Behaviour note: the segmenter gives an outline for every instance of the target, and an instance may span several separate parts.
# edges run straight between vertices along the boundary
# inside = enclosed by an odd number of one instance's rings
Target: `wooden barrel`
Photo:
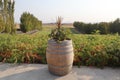
[[[74,55],[73,50],[72,40],[65,40],[60,43],[56,43],[56,41],[55,41],[51,39],[51,40],[48,41],[48,46],[46,51],[46,55],[48,66],[49,71],[54,74],[56,75],[60,75],[60,76],[68,74],[70,72],[72,68],[73,60]]]

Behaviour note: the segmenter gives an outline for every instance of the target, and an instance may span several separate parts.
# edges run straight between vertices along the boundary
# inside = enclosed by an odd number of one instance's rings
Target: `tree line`
[[[78,29],[81,33],[90,34],[97,32],[97,31],[101,34],[110,34],[119,33],[120,35],[120,20],[118,17],[115,21],[111,22],[105,22],[95,23],[91,24],[93,23],[87,23],[76,21],[73,23],[73,26]]]

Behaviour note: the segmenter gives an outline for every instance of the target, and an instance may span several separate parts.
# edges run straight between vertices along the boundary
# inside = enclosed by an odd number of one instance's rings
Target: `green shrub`
[[[21,21],[20,27],[23,32],[26,32],[37,29],[40,30],[42,29],[42,21],[39,20],[35,17],[33,17],[35,16],[29,13],[25,12],[21,15],[20,21]]]
[[[120,68],[120,42],[119,44],[120,40],[120,36],[112,36],[108,35],[104,36],[100,35],[92,35],[94,36],[88,35],[76,35],[72,36],[72,38],[74,43],[75,55],[74,65],[75,64],[79,65],[77,66],[84,65],[91,66],[95,66],[103,68],[105,66],[115,66],[113,67],[117,66],[115,67],[119,66]]]
[[[76,34],[72,34],[70,35],[69,35],[73,41],[74,51],[75,56],[74,59],[74,65],[78,65],[78,66],[82,65],[91,66],[96,66],[102,68],[105,66],[120,67],[120,36],[116,35],[115,36],[111,35],[86,35]],[[17,35],[1,34],[0,37],[0,62],[20,63],[46,63],[46,50],[47,46],[48,34],[51,32],[45,31],[40,31],[40,32],[30,35],[23,34],[21,35]]]

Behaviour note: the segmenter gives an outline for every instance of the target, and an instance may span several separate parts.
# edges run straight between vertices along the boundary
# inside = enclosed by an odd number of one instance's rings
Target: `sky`
[[[55,22],[57,17],[60,16],[63,18],[63,23],[73,23],[75,21],[85,22],[87,23],[106,22],[114,21],[116,18],[120,18],[120,0],[15,0],[15,15],[14,13],[15,21],[16,23],[20,23],[20,18],[23,12],[30,12],[32,14],[44,23],[50,23]]]

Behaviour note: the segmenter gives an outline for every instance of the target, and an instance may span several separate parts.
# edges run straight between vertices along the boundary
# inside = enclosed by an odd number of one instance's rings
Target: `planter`
[[[74,54],[73,51],[72,40],[65,40],[60,43],[56,43],[56,40],[55,42],[52,38],[51,40],[48,40],[48,46],[46,51],[46,55],[48,66],[49,71],[52,73],[56,75],[60,75],[60,76],[68,74],[71,70],[72,68]]]

